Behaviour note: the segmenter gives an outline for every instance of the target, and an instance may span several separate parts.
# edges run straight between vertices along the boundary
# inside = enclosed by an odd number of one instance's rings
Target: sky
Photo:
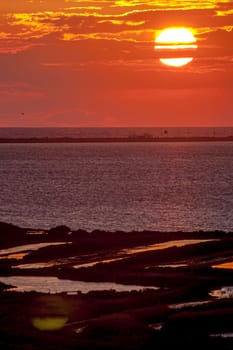
[[[221,0],[190,1],[178,0],[147,1],[139,0],[120,1],[106,0],[1,0],[0,9],[0,127],[116,127],[139,126],[233,126],[233,1]],[[161,53],[155,50],[155,38],[162,29],[177,26],[191,29],[196,38],[198,47],[193,54],[193,61],[182,67],[170,67],[160,63]]]

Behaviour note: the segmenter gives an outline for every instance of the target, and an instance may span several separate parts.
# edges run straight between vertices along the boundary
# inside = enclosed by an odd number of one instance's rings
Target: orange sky
[[[94,1],[81,0],[1,0],[0,11],[0,127],[7,126],[82,126],[207,126],[233,126],[233,1],[218,1],[212,0],[198,1],[170,0],[156,1],[131,0],[127,1],[98,0]],[[170,26],[185,26],[193,29],[198,45],[193,62],[181,68],[173,68],[160,64],[159,53],[154,48],[155,37],[159,30]]]

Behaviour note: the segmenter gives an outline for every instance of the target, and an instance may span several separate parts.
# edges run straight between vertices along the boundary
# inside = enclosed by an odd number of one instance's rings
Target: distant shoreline
[[[53,138],[49,137],[37,138],[39,137],[27,138],[0,138],[0,144],[7,143],[66,143],[116,143],[149,142],[233,142],[233,136],[221,137],[210,137],[206,136],[194,137],[168,137],[170,136],[162,137],[142,136],[115,137],[82,137],[78,138],[66,137],[59,137]]]

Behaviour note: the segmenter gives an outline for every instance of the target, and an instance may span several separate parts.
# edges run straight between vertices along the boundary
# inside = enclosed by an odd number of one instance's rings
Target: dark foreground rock
[[[58,349],[108,350],[124,349],[136,350],[153,349],[164,350],[173,348],[184,349],[195,349],[199,348],[229,350],[233,349],[233,321],[232,286],[233,234],[221,232],[196,232],[192,233],[178,232],[114,232],[116,233],[96,231],[89,233],[80,230],[73,232],[64,225],[47,231],[20,228],[9,224],[0,223],[0,240],[1,244],[0,259],[0,349],[35,350],[40,349],[53,350]],[[22,276],[27,285],[27,276],[45,276],[45,285],[49,285],[51,276],[67,281],[77,281],[96,282],[99,286],[106,282],[111,282],[126,285],[144,286],[144,289],[119,292],[107,290],[71,293],[62,292],[55,294],[53,288],[46,293],[40,293],[35,290],[30,292],[19,292],[11,288],[16,286],[1,282],[1,277]],[[27,243],[33,246],[17,249]]]

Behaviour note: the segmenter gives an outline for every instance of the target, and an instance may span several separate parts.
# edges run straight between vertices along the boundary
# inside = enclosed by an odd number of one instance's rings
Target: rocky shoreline
[[[210,349],[233,349],[233,306],[232,302],[233,290],[232,276],[233,258],[233,232],[153,232],[149,231],[137,232],[71,231],[66,225],[46,230],[23,228],[0,222],[0,276],[1,316],[0,327],[1,333],[0,344],[2,349],[87,349],[168,349],[172,348],[187,349],[195,349],[201,346]]]

